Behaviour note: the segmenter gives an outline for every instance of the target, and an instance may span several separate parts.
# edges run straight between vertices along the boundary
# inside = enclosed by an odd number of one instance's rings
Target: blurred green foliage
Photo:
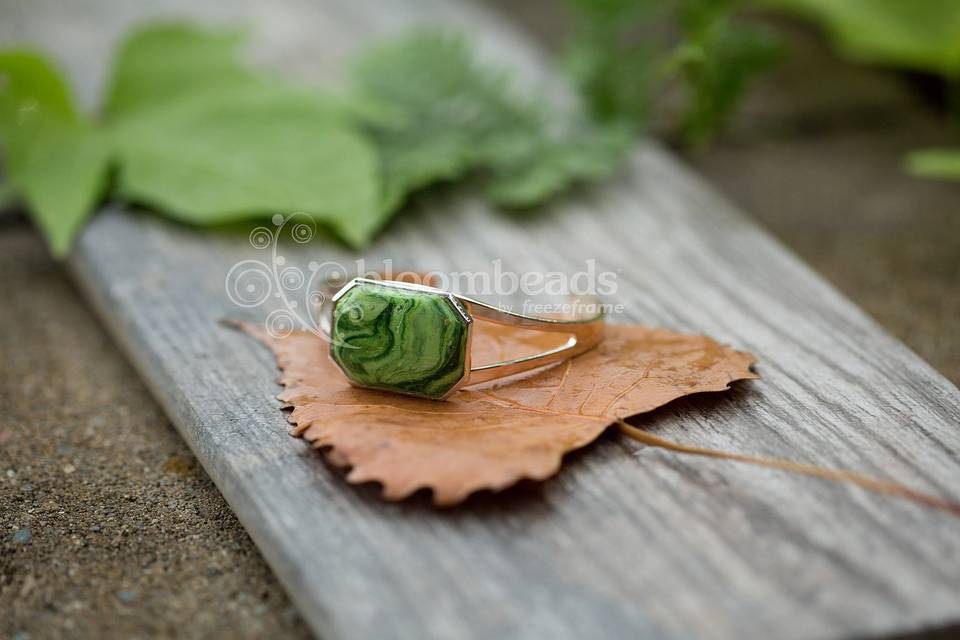
[[[378,169],[375,151],[353,124],[341,102],[331,97],[290,87],[249,70],[237,60],[241,39],[237,33],[210,32],[183,25],[155,25],[133,34],[121,47],[102,120],[96,125],[76,112],[62,78],[40,54],[14,51],[0,56],[0,71],[7,81],[0,93],[0,125],[12,187],[24,201],[46,237],[53,254],[61,257],[107,188],[109,169],[116,169],[111,192],[114,197],[146,204],[165,215],[198,225],[211,225],[281,212],[300,211],[326,223],[353,245],[365,243],[382,222],[377,189]]]
[[[659,80],[664,44],[653,34],[643,32],[644,27],[664,21],[667,15],[666,4],[657,0],[568,0],[572,15],[573,31],[566,52],[566,66],[592,113],[603,121],[623,121],[635,126],[645,124],[650,114],[651,106]]]
[[[73,237],[80,229],[105,188],[109,145],[98,130],[76,110],[63,80],[43,58],[29,52],[10,51],[0,53],[0,69],[6,81],[0,93],[0,128],[6,152],[5,163],[11,194],[18,194],[27,201],[38,225],[47,238],[54,254],[64,253]]]
[[[366,124],[378,149],[383,167],[383,209],[395,210],[411,192],[434,182],[458,178],[470,173],[480,175],[487,197],[499,205],[522,208],[539,205],[577,181],[599,178],[612,173],[631,140],[628,130],[620,126],[598,124],[587,118],[561,116],[518,96],[508,77],[500,70],[478,62],[467,43],[460,35],[434,31],[417,31],[363,53],[352,67],[354,99],[376,106],[377,119]]]
[[[371,144],[357,130],[345,105],[335,97],[295,87],[251,70],[238,60],[243,38],[237,32],[209,32],[182,25],[156,25],[134,34],[120,49],[104,114],[118,171],[114,194],[124,199],[141,203],[180,221],[198,225],[216,225],[277,213],[302,212],[328,225],[352,246],[365,244],[384,221],[378,202],[376,153]]]
[[[121,46],[98,123],[78,112],[63,78],[43,56],[29,51],[0,51],[0,132],[9,180],[0,196],[24,199],[55,255],[62,255],[104,195],[147,205],[161,214],[195,225],[216,225],[278,213],[302,212],[325,224],[353,247],[365,246],[414,191],[439,182],[478,176],[488,199],[500,205],[523,209],[540,205],[574,184],[610,176],[626,153],[633,136],[647,126],[658,98],[679,85],[684,98],[677,126],[689,147],[704,146],[733,112],[754,77],[781,54],[775,34],[744,9],[785,11],[817,21],[833,36],[841,53],[854,59],[941,75],[960,119],[960,1],[934,0],[568,0],[574,27],[564,58],[583,106],[561,113],[520,95],[503,71],[478,62],[464,38],[447,33],[421,30],[363,52],[350,67],[349,93],[337,96],[285,82],[241,63],[242,32],[205,30],[182,24],[156,24],[137,31]],[[960,178],[960,149],[918,151],[907,159],[908,170],[923,177]]]
[[[789,11],[816,21],[824,26],[843,55],[858,61],[921,71],[941,76],[946,86],[945,91],[955,128],[960,130],[960,0],[761,0],[765,6]],[[933,178],[960,179],[960,148],[952,149],[936,149],[915,152],[907,158],[907,169],[915,175]]]
[[[943,77],[954,121],[960,126],[960,0],[568,0],[574,19],[574,31],[567,54],[567,66],[595,116],[603,120],[621,120],[643,128],[664,86],[678,81],[684,86],[686,98],[679,128],[688,146],[701,147],[711,139],[740,101],[753,76],[771,64],[780,52],[772,29],[744,18],[744,10],[776,11],[810,19],[823,26],[836,43],[839,53],[853,60],[920,71]],[[908,160],[908,168],[917,175],[960,178],[960,150],[940,149],[917,153]]]
[[[353,247],[365,246],[412,192],[435,182],[476,174],[484,178],[487,196],[497,204],[514,207],[535,207],[578,181],[600,178],[614,170],[632,138],[625,128],[543,110],[516,96],[501,72],[476,62],[467,44],[456,35],[420,31],[368,51],[352,66],[352,93],[340,97],[289,84],[248,67],[240,61],[241,34],[159,23],[135,32],[120,48],[100,121],[94,124],[76,111],[63,79],[41,55],[25,51],[0,54],[0,130],[13,190],[24,200],[55,255],[62,256],[109,186],[111,197],[143,204],[168,217],[194,225],[215,225],[297,211],[325,224]]]
[[[682,0],[679,9],[680,28],[682,39],[668,62],[668,69],[675,69],[681,74],[687,88],[688,102],[683,123],[683,130],[688,143],[695,146],[705,145],[721,127],[736,107],[754,75],[768,67],[779,55],[780,49],[777,39],[768,27],[737,21],[735,12],[739,4],[731,0]]]
[[[960,149],[926,149],[911,153],[907,159],[907,168],[911,173],[920,177],[954,179],[960,178]]]
[[[741,3],[735,0],[569,0],[574,18],[574,32],[566,55],[567,67],[595,116],[601,120],[627,122],[640,130],[647,124],[656,99],[667,85],[679,83],[684,90],[685,98],[680,129],[689,146],[704,146],[721,127],[739,102],[752,77],[772,63],[780,53],[777,39],[769,28],[740,19]]]
[[[960,78],[960,3],[953,0],[757,0],[760,6],[784,10],[814,20],[823,25],[845,55],[860,61],[907,68],[930,72],[949,78]]]

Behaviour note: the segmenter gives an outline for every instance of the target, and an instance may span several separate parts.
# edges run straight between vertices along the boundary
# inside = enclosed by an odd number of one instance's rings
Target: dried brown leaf
[[[649,411],[688,394],[727,389],[732,381],[757,377],[749,368],[756,359],[705,337],[629,325],[610,325],[600,346],[563,364],[496,386],[466,389],[444,403],[352,387],[328,357],[328,343],[313,334],[299,331],[280,339],[268,335],[260,326],[243,323],[240,327],[266,344],[276,356],[285,390],[277,397],[293,410],[289,417],[295,435],[300,435],[316,448],[326,450],[332,464],[352,467],[347,477],[349,483],[380,482],[387,500],[400,500],[422,488],[430,488],[437,505],[454,505],[479,489],[501,490],[524,478],[542,480],[559,471],[563,454],[591,443],[618,419]],[[477,323],[472,357],[477,365],[537,352],[557,345],[567,337]]]

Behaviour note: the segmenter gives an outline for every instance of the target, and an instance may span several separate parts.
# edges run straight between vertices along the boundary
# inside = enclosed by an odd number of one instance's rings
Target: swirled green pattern
[[[468,324],[445,297],[437,294],[368,283],[360,283],[352,287],[338,301],[333,312],[331,355],[351,381],[359,385],[438,399],[442,397],[463,377],[467,347]]]

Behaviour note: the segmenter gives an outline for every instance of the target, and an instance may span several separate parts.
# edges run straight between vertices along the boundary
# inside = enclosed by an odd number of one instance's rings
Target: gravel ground
[[[64,274],[47,256],[37,236],[21,218],[0,217],[0,574],[0,638],[220,637],[297,638],[309,635],[284,593],[224,501]],[[960,382],[960,344],[956,324],[960,311],[960,185],[916,180],[903,175],[899,161],[906,149],[947,139],[942,119],[899,76],[835,63],[817,40],[800,30],[791,39],[795,57],[761,84],[727,134],[709,152],[689,159],[699,171],[907,344],[956,383]],[[541,34],[558,26],[542,19],[545,5],[534,2],[517,17]]]
[[[50,261],[36,233],[22,221],[5,220],[0,228],[0,426],[0,638],[99,638],[178,637],[297,638],[310,636],[290,602],[224,500],[61,270]]]

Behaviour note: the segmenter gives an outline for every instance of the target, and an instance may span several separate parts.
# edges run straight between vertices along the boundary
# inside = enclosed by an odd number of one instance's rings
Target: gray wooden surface
[[[216,325],[221,317],[243,315],[224,295],[224,275],[234,263],[253,254],[244,237],[206,236],[147,217],[106,210],[85,233],[70,264],[79,282],[240,518],[312,627],[323,637],[863,637],[949,624],[960,620],[960,522],[941,513],[841,486],[722,462],[680,457],[610,437],[579,456],[553,481],[442,513],[421,500],[392,506],[379,501],[374,488],[349,486],[301,442],[290,439],[276,403],[272,357],[249,339]],[[784,457],[871,473],[948,496],[960,488],[960,393],[658,148],[642,144],[615,183],[563,203],[548,216],[517,223],[488,210],[470,196],[432,196],[394,225],[365,256],[424,269],[479,269],[500,257],[507,269],[579,269],[587,258],[619,273],[619,297],[627,306],[626,319],[711,335],[759,355],[764,379],[726,395],[680,402],[643,423],[661,435],[706,446]],[[201,3],[172,2],[151,12],[179,12],[220,21],[239,18],[257,22],[261,60],[293,65],[298,76],[329,76],[340,58],[367,38],[418,21],[467,24],[489,52],[537,74],[539,60],[508,27],[465,4],[438,1],[302,3],[291,0],[268,5],[236,4],[229,11]],[[96,93],[109,43],[144,9],[117,2],[59,4],[42,0],[8,10],[0,34],[43,43],[65,59],[89,99]],[[321,243],[285,250],[289,260],[353,260],[352,253]]]

